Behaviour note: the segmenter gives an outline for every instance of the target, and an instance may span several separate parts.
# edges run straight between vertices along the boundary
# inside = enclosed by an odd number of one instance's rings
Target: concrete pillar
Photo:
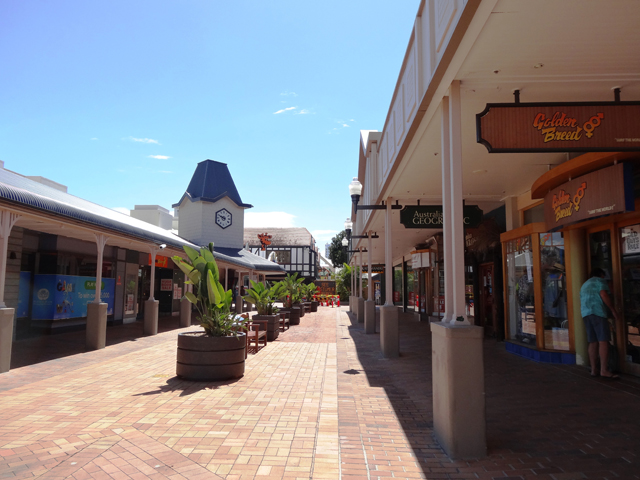
[[[185,328],[191,326],[191,320],[192,306],[191,302],[184,298],[180,301],[180,327]]]
[[[156,335],[158,332],[158,321],[159,301],[154,299],[150,299],[145,302],[144,322],[144,326],[143,330],[145,335]]]
[[[357,297],[356,301],[358,306],[357,309],[357,319],[358,323],[363,323],[365,320],[365,301],[363,297]]]
[[[90,350],[96,350],[105,348],[106,344],[107,309],[107,303],[99,303],[93,302],[87,304],[86,346],[86,348]]]
[[[241,295],[239,295],[236,297],[235,306],[235,311],[237,314],[241,314],[243,313],[242,310],[243,300]],[[239,291],[241,287],[240,285],[239,289]]]
[[[359,255],[359,298],[363,298],[363,290],[362,286],[363,280],[362,263],[362,259],[363,255],[362,251],[360,251],[358,257]]]
[[[14,308],[0,308],[0,373],[4,373],[10,371],[11,356],[13,337],[13,329],[15,310]]]
[[[392,197],[386,198],[385,233],[385,281],[386,285],[385,300],[385,304],[380,309],[380,338],[381,350],[384,356],[388,358],[399,357],[398,311],[393,302],[393,271],[392,228]]]
[[[365,329],[365,334],[371,334],[376,333],[376,319],[375,300],[367,300],[364,304],[365,313],[364,317]]]
[[[440,445],[450,458],[484,457],[487,451],[485,407],[484,369],[482,343],[483,339],[483,328],[475,326],[439,322],[431,324],[432,338],[432,364],[434,433]]]

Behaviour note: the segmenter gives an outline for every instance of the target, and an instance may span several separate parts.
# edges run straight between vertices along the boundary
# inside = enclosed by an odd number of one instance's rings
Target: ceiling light
[[[545,65],[542,63],[538,63],[534,65],[534,68],[541,68]]]
[[[477,170],[475,170],[471,173],[478,174],[482,174],[487,173],[487,170],[481,169]]]

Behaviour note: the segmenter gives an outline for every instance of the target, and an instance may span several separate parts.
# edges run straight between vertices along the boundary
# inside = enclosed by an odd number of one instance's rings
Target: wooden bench
[[[290,324],[289,313],[287,312],[280,312],[280,329],[281,331],[285,331],[285,325],[287,330],[290,328]]]

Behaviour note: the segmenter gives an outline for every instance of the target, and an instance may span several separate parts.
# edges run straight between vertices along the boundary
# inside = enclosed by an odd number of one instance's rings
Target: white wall
[[[230,248],[242,248],[243,244],[244,224],[244,209],[238,206],[226,196],[215,203],[203,202],[192,202],[186,198],[179,208],[179,235],[199,245],[206,245],[210,242],[214,242],[215,246]],[[232,214],[232,224],[224,229],[215,223],[215,213],[224,208]]]

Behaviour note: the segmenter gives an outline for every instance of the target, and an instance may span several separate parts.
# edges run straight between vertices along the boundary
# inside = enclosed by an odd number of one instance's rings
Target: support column
[[[158,331],[158,321],[159,301],[155,300],[154,293],[155,295],[155,261],[158,249],[155,245],[149,247],[151,257],[150,298],[145,302],[144,325],[143,330],[145,335],[156,335]]]
[[[355,265],[351,265],[351,274],[350,276],[351,288],[349,300],[349,311],[355,313],[357,308],[355,304],[356,300],[355,299],[355,289],[354,285],[355,277]]]
[[[441,322],[431,324],[432,338],[432,365],[434,433],[438,441],[448,455],[453,458],[479,457],[486,456],[486,432],[483,345],[483,329],[469,324],[465,314],[464,279],[464,252],[462,194],[461,114],[459,81],[454,81],[449,89],[450,96],[443,98],[442,111],[442,147],[444,231],[445,317]]]
[[[451,271],[453,263],[452,259],[453,255],[451,241],[452,234],[451,229],[451,197],[450,193],[451,181],[451,158],[449,124],[449,97],[444,97],[442,101],[441,136],[441,147],[442,151],[441,160],[442,169],[443,213],[443,264],[441,268],[444,270],[444,314],[441,320],[443,322],[449,322],[453,318],[453,275]]]
[[[0,374],[10,370],[14,323],[15,309],[6,307],[4,300],[9,236],[12,228],[20,217],[20,215],[5,210],[0,211],[0,234],[1,238],[0,253]]]
[[[385,304],[380,309],[380,337],[381,351],[386,358],[399,357],[398,311],[393,302],[393,260],[392,237],[392,199],[390,196],[386,201],[385,230],[385,277],[386,287]]]
[[[368,254],[367,256],[368,272],[367,276],[368,280],[367,294],[368,292],[367,300],[365,303],[365,317],[364,315],[365,331],[366,334],[371,334],[375,333],[376,326],[375,309],[375,302],[373,294],[372,269],[372,232],[368,230],[367,237],[367,244]]]
[[[184,295],[180,301],[180,327],[183,328],[189,327],[191,324],[191,320],[192,306],[191,301],[187,300],[186,295]],[[189,291],[190,285],[185,283],[184,288],[185,293]],[[185,273],[184,278],[185,282],[188,280],[188,276]]]
[[[358,258],[359,262],[359,295],[357,299],[358,310],[357,311],[357,317],[358,323],[363,323],[365,319],[365,310],[364,306],[365,302],[363,296],[362,279],[363,281],[362,261],[363,253],[361,248],[359,248]]]
[[[107,308],[107,303],[101,302],[102,274],[104,248],[108,239],[104,234],[94,234],[96,240],[97,250],[97,259],[95,289],[95,297],[92,303],[87,304],[86,346],[87,349],[95,350],[105,348],[106,344]]]
[[[241,293],[242,289],[242,273],[244,272],[238,272],[238,295],[236,296],[235,303],[235,310],[238,315],[242,314],[242,309],[243,301]]]

